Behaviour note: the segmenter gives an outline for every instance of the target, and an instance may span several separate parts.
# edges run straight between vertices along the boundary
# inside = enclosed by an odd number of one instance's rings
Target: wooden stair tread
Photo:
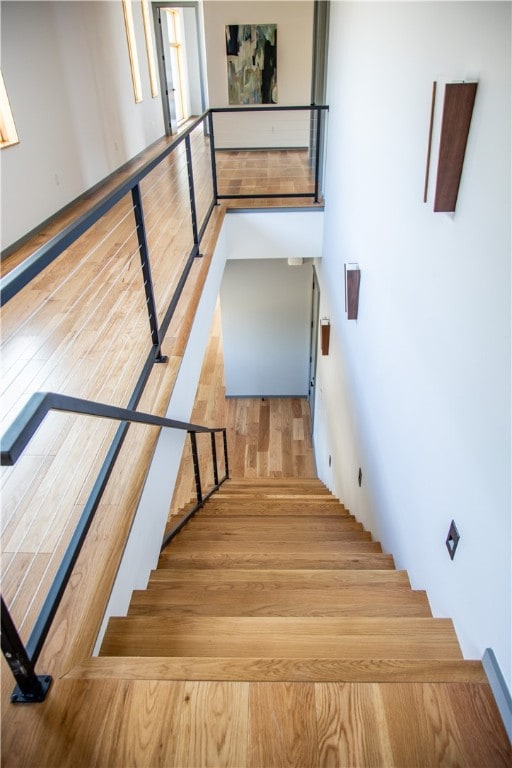
[[[173,541],[199,542],[214,541],[222,545],[225,541],[244,543],[257,541],[260,545],[267,542],[298,543],[302,542],[306,543],[310,542],[323,543],[327,538],[330,542],[337,541],[372,541],[372,534],[368,531],[364,531],[359,528],[345,528],[341,525],[331,531],[319,531],[314,529],[303,531],[291,526],[290,531],[283,527],[260,533],[256,527],[245,528],[244,526],[228,528],[211,529],[211,528],[182,530]]]
[[[213,542],[218,543],[220,548],[226,543],[233,543],[238,544],[242,547],[246,544],[258,544],[266,549],[268,543],[298,545],[302,543],[316,545],[324,544],[327,538],[329,542],[358,541],[364,542],[373,540],[367,531],[340,528],[331,532],[320,531],[276,530],[272,529],[259,533],[254,529],[245,530],[244,528],[234,529],[211,530],[199,531],[189,529],[181,531],[174,540],[173,544],[178,542],[195,543]]]
[[[272,658],[252,657],[185,657],[181,658],[126,656],[122,657],[102,656],[86,660],[69,671],[66,678],[102,679],[106,678],[164,680],[216,680],[256,682],[260,681],[291,682],[299,681],[316,682],[441,682],[487,684],[487,677],[480,661],[453,659],[337,659],[317,657],[292,659],[279,657]]]
[[[225,588],[207,589],[202,585],[188,588],[182,584],[182,588],[134,591],[128,615],[182,615],[242,616],[431,616],[429,605],[425,592],[392,587],[385,585],[378,587],[345,587],[337,590],[315,589],[304,590],[299,586],[294,589],[264,588],[237,588],[230,585]]]
[[[451,620],[446,619],[389,617],[304,618],[284,617],[195,617],[129,616],[110,619],[108,632],[102,644],[100,655],[195,656],[250,656],[271,657],[280,656],[285,648],[287,658],[295,658],[317,656],[336,658],[461,658],[461,653]]]
[[[303,502],[291,504],[287,504],[277,501],[259,501],[247,502],[240,501],[235,504],[231,504],[219,502],[209,503],[198,514],[202,517],[256,515],[273,517],[286,515],[306,517],[328,516],[339,517],[351,517],[346,509],[337,503]]]
[[[263,551],[267,555],[284,553],[282,555],[306,554],[310,556],[323,555],[337,555],[349,552],[356,552],[367,553],[371,552],[380,553],[382,550],[379,542],[366,540],[312,541],[276,541],[232,540],[228,539],[221,542],[207,540],[203,541],[180,539],[179,534],[168,546],[165,551],[170,555],[187,553],[194,554],[224,553],[229,554],[258,554]]]
[[[364,530],[363,525],[351,517],[315,516],[306,517],[286,516],[276,516],[272,516],[269,532],[278,531],[291,532],[295,531],[306,532],[318,532],[329,535],[339,530]],[[182,532],[188,532],[196,534],[205,533],[215,533],[224,530],[233,535],[243,531],[257,532],[259,536],[268,532],[262,525],[260,516],[218,516],[204,517],[198,514],[185,526]]]
[[[310,553],[245,553],[207,552],[181,553],[176,550],[171,554],[168,549],[160,555],[158,566],[164,568],[168,565],[175,568],[231,568],[300,569],[371,569],[394,569],[394,562],[392,556],[376,552]]]
[[[407,572],[403,570],[356,570],[340,569],[336,570],[306,569],[289,570],[283,569],[219,569],[174,569],[170,567],[151,571],[148,589],[157,589],[162,587],[198,584],[210,591],[215,591],[217,587],[223,588],[225,584],[238,587],[248,585],[249,589],[255,584],[268,588],[295,588],[299,586],[304,590],[311,588],[335,589],[348,585],[364,585],[387,584],[407,589],[411,589]]]

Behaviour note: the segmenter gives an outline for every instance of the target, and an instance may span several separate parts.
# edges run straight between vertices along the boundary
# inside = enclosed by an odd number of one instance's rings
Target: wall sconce
[[[357,319],[358,315],[358,306],[360,279],[360,270],[358,264],[350,263],[344,265],[345,281],[345,309],[348,319]]]
[[[323,318],[320,320],[321,330],[321,351],[324,356],[329,354],[330,330],[330,320],[327,318]]]

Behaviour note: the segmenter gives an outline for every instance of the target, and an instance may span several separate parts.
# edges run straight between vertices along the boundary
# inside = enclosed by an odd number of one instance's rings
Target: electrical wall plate
[[[460,539],[460,535],[458,531],[454,521],[452,520],[448,533],[446,541],[446,545],[451,559],[453,560],[455,555],[456,550]]]

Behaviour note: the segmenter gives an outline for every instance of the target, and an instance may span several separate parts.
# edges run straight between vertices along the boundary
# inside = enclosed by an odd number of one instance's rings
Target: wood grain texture
[[[178,587],[183,585],[200,587],[208,592],[229,587],[237,587],[276,589],[299,588],[304,591],[310,589],[324,589],[333,590],[348,586],[391,586],[395,588],[410,589],[410,582],[406,571],[392,570],[351,570],[303,569],[299,570],[285,569],[260,569],[256,571],[249,569],[217,569],[213,572],[195,569],[184,569],[163,568],[151,572],[148,584],[148,590],[161,588]]]
[[[311,617],[197,617],[183,616],[178,619],[166,616],[145,616],[111,618],[101,649],[100,655],[194,656],[231,655],[235,657],[280,656],[284,647],[289,658],[320,656],[332,658],[429,658],[463,658],[450,620],[419,618],[403,618],[347,617],[341,618]]]
[[[9,725],[2,723],[2,768],[165,768],[205,768],[212,765],[245,768],[289,766],[368,766],[407,768],[411,766],[462,766],[466,768],[509,768],[511,750],[486,685],[471,683],[325,683],[289,682],[263,683],[198,681],[190,682],[104,678],[55,680],[53,693],[43,706],[9,707]]]
[[[314,688],[310,685],[298,683],[254,683],[250,690],[250,724],[247,766],[289,766],[293,768],[297,766],[319,766],[318,743]]]
[[[361,685],[325,684],[315,686],[315,698],[318,726],[319,757],[318,764],[329,766],[373,766],[377,768],[394,765],[390,741],[386,722],[381,713],[381,705],[378,685]]]
[[[414,592],[406,589],[392,590],[386,585],[380,588],[367,586],[359,587],[345,587],[341,590],[309,589],[305,591],[300,587],[293,589],[235,588],[230,586],[226,589],[207,590],[203,587],[197,588],[166,589],[152,590],[150,594],[145,591],[137,591],[133,593],[128,615],[135,616],[152,615],[157,612],[161,615],[176,616],[182,615],[237,616],[392,616],[431,616],[425,592]]]
[[[477,82],[471,83],[446,83],[441,132],[434,208],[435,212],[451,212],[455,211],[462,171],[477,87]]]
[[[179,657],[116,657],[102,656],[85,660],[67,673],[66,678],[102,679],[106,678],[125,679],[190,680],[260,681],[347,682],[452,682],[488,684],[481,661],[426,659],[341,659],[307,657],[294,659],[278,657]]]

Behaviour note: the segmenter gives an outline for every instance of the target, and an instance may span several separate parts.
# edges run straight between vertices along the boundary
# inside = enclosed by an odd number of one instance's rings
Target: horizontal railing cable
[[[0,284],[2,306],[61,254],[64,250],[97,221],[101,218],[138,183],[145,177],[185,140],[185,138],[195,126],[202,122],[206,113],[203,114],[181,134],[176,137],[167,147],[141,169],[134,173],[77,219],[52,238],[27,259],[1,279]]]
[[[20,331],[33,335],[41,350],[47,341],[52,351],[45,372],[58,371],[58,382],[73,393],[35,392],[1,439],[1,465],[13,466],[50,410],[110,420],[116,428],[89,433],[80,447],[89,451],[90,464],[84,473],[59,486],[65,497],[52,507],[37,535],[55,536],[53,525],[59,519],[58,539],[38,586],[54,577],[20,658],[28,657],[31,667],[28,683],[17,660],[8,661],[21,689],[11,699],[33,701],[49,686],[47,676],[40,684],[33,670],[52,621],[131,424],[186,430],[192,440],[197,503],[166,537],[167,542],[229,476],[226,432],[136,411],[155,362],[166,361],[160,349],[179,302],[215,206],[222,198],[319,198],[319,175],[325,122],[320,121],[326,106],[286,107],[260,105],[256,107],[215,108],[204,113],[148,161],[0,280],[2,307],[33,281],[62,254],[64,263],[45,280],[60,281],[52,285],[36,310],[25,311],[22,298],[13,309],[22,312],[22,321],[14,326],[14,312],[7,320],[13,327],[7,331],[6,343],[18,339]],[[312,115],[308,131],[284,117],[276,117],[276,131],[298,145],[308,135],[309,155],[307,163],[297,154],[284,175],[301,191],[271,192],[261,186],[248,194],[219,194],[213,116],[217,113],[301,112]],[[199,433],[210,433],[214,488],[203,491],[196,438]],[[75,485],[80,496],[89,493],[76,524],[73,512],[66,515],[67,493]],[[50,438],[50,451],[79,445],[74,439],[67,440],[69,426],[64,422]],[[112,328],[119,328],[112,340],[117,355],[94,355],[96,341]],[[20,641],[2,598],[2,626],[9,649]],[[27,521],[26,530],[17,532],[11,544],[16,554],[33,536],[32,523]],[[61,361],[92,360],[85,378],[78,366],[60,369]],[[223,433],[224,475],[219,476],[216,437]],[[107,231],[90,229],[108,213],[115,218]],[[36,608],[36,591],[25,604],[24,622]],[[39,509],[49,505],[50,483],[38,498]],[[314,170],[313,190],[300,188],[312,166]],[[97,394],[116,402],[127,400],[125,407],[98,401]],[[66,545],[65,552],[53,576],[57,551]],[[90,230],[86,240],[74,249],[72,245]],[[126,346],[130,338],[142,339],[142,344]],[[55,351],[52,340],[57,330],[60,334]],[[102,383],[94,388],[94,400],[89,397],[94,381]],[[77,284],[78,290],[64,292],[65,287]],[[223,178],[229,169],[223,158]],[[14,346],[11,357],[15,362],[18,351]],[[26,573],[18,586],[18,594],[24,584]],[[147,345],[148,319],[151,344]],[[11,410],[17,407],[18,400],[12,402]]]

